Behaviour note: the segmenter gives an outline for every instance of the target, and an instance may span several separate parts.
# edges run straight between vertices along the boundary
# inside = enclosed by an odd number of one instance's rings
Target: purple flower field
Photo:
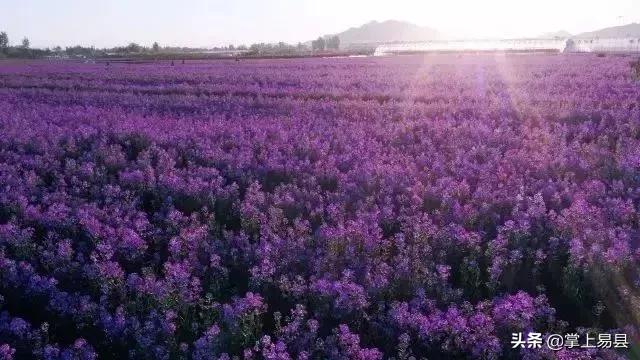
[[[70,62],[5,62],[0,65],[0,359],[361,359],[613,359],[637,357],[640,316],[640,82],[633,81],[627,57],[532,55],[434,55],[385,58],[269,60],[130,64],[85,64]],[[630,349],[569,348],[554,352],[546,348],[512,348],[512,333],[628,334]]]

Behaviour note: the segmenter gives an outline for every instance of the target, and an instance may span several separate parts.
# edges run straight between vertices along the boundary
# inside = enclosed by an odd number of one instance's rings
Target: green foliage
[[[332,36],[326,40],[326,47],[329,49],[334,49],[336,50],[340,48],[340,38],[337,36]]]
[[[66,55],[73,57],[92,57],[96,55],[96,49],[92,47],[73,46],[75,47],[66,47],[65,51]]]
[[[9,45],[9,40],[8,36],[6,32],[0,32],[0,52],[5,53],[6,53],[7,50]]]
[[[326,42],[324,38],[323,37],[319,37],[318,39],[313,41],[312,44],[312,48],[315,52],[315,50],[324,51],[326,47]]]

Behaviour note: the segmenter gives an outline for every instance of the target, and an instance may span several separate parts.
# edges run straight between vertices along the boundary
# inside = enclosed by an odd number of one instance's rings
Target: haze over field
[[[374,21],[355,28],[351,28],[343,32],[336,34],[340,39],[340,43],[346,46],[354,44],[392,42],[414,42],[440,40],[465,39],[462,37],[441,32],[436,29],[420,26],[407,22],[392,20],[381,22]],[[575,37],[578,38],[633,38],[640,37],[640,24],[633,23],[626,25],[606,28],[574,35],[564,30],[552,32],[547,32],[534,36],[529,37],[542,39],[565,38]]]
[[[454,37],[502,37],[506,38],[529,37],[562,29],[573,34],[640,21],[640,2],[633,0],[611,0],[603,7],[601,2],[572,0],[559,2],[550,0],[515,2],[505,0],[430,2],[415,0],[400,0],[392,2],[380,0],[362,0],[346,1],[278,0],[272,1],[244,0],[231,2],[220,0],[192,0],[177,2],[166,0],[142,0],[138,1],[114,0],[95,2],[76,0],[64,0],[53,2],[42,0],[3,0],[0,22],[2,29],[12,35],[12,43],[17,44],[26,35],[34,47],[85,45],[108,47],[134,42],[148,44],[158,41],[165,45],[194,46],[206,47],[233,44],[282,41],[290,43],[304,42],[324,34],[336,34],[375,20],[397,19],[433,29],[439,33]]]

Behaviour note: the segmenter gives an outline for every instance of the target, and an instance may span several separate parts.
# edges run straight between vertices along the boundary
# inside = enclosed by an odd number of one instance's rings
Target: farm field
[[[372,58],[223,61],[178,63],[102,64],[33,61],[0,63],[0,359],[372,359],[547,359],[632,358],[637,355],[640,318],[640,82],[632,78],[628,57],[487,54],[411,56]],[[529,333],[628,334],[629,349],[567,348],[554,352],[546,348],[513,348],[512,333]]]

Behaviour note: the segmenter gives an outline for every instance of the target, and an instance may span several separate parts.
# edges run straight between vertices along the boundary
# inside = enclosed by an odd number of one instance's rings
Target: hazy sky
[[[0,0],[0,29],[8,32],[12,43],[16,44],[26,35],[34,46],[73,45],[77,44],[107,47],[125,44],[132,41],[145,45],[157,41],[162,45],[208,46],[261,42],[290,42],[307,41],[320,35],[334,33],[374,20],[397,19],[435,28],[445,33],[475,37],[509,37],[532,36],[548,31],[565,30],[575,33],[632,22],[640,22],[640,0],[438,0],[248,0],[104,0],[100,1],[80,0]]]

